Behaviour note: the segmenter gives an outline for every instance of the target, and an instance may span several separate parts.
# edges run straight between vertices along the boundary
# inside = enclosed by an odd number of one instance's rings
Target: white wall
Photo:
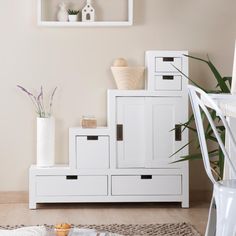
[[[0,105],[0,132],[0,191],[22,191],[27,190],[28,167],[35,162],[36,144],[36,118],[29,100],[16,87],[17,83],[34,90],[43,85],[50,92],[55,86],[59,88],[55,97],[54,114],[57,120],[56,154],[58,163],[64,163],[68,161],[68,128],[79,124],[80,117],[85,114],[96,115],[99,125],[106,125],[106,89],[115,87],[109,68],[114,58],[122,56],[126,58],[133,64],[144,64],[144,52],[151,49],[174,50],[189,50],[192,54],[202,56],[208,53],[221,72],[226,75],[231,75],[236,25],[236,0],[218,0],[134,0],[134,14],[135,22],[133,27],[120,28],[41,28],[36,26],[36,0],[1,0],[0,15]],[[205,65],[192,61],[190,61],[190,73],[193,79],[198,81],[205,85],[214,85]],[[191,163],[191,189],[203,189],[208,187],[207,180],[200,174],[201,164]]]

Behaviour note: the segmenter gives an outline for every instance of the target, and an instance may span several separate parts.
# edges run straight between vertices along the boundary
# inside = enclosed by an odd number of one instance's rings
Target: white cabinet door
[[[147,150],[146,163],[146,167],[153,168],[158,167],[162,167],[166,166],[171,167],[170,163],[176,160],[177,155],[171,158],[169,157],[175,152],[183,145],[182,140],[181,134],[181,130],[177,131],[172,130],[179,124],[184,122],[183,117],[182,107],[181,103],[182,99],[177,97],[156,97],[154,98],[146,98],[147,113],[149,114],[147,123],[148,123],[147,130],[148,128]]]
[[[119,137],[117,143],[117,154],[118,168],[140,168],[145,166],[146,146],[146,138],[145,134],[146,130],[145,111],[145,97],[117,97],[117,125],[121,125],[120,127],[124,132],[118,135],[122,137]]]
[[[182,136],[181,131],[176,133],[173,129],[179,124],[185,122],[184,118],[185,116],[182,110],[182,99],[179,97],[119,97],[117,100],[117,125],[121,125],[121,137],[118,138],[117,145],[118,168],[156,168],[160,167],[175,168],[169,164],[176,160],[181,154],[181,152],[170,158],[170,156],[183,146]]]

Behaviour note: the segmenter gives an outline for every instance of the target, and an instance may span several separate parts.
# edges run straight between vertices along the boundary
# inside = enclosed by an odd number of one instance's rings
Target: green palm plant
[[[211,167],[213,172],[219,180],[223,178],[224,170],[224,156],[213,133],[213,131],[209,123],[208,124],[204,113],[202,111],[202,118],[206,120],[205,136],[209,147],[213,147],[208,152],[211,164]],[[216,81],[216,87],[212,90],[208,90],[202,87],[192,80],[186,75],[176,68],[180,73],[184,76],[194,85],[202,89],[207,93],[230,93],[230,89],[231,85],[232,77],[223,77],[211,61],[208,56],[206,60],[201,58],[187,55],[185,56],[190,58],[201,62],[207,64],[210,70],[213,74]],[[179,152],[187,146],[194,145],[195,149],[197,150],[196,153],[191,154],[184,156],[182,156],[180,160],[176,161],[177,162],[194,160],[201,159],[202,157],[199,144],[198,139],[193,139],[186,144],[174,153],[172,156]],[[216,114],[214,110],[210,110],[211,115],[216,124],[217,129],[220,135],[223,142],[225,142],[225,129],[222,125]],[[189,118],[189,120],[182,124],[180,124],[182,127],[182,132],[186,129],[193,133],[197,136],[197,131],[195,127],[195,122],[193,114]]]

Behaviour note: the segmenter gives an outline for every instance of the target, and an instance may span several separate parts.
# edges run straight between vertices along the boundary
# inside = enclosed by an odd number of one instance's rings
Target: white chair
[[[204,132],[204,127],[201,112],[202,110],[204,112],[211,126],[215,136],[222,151],[224,155],[225,159],[231,170],[233,175],[236,176],[236,169],[233,164],[222,140],[217,130],[213,120],[209,112],[209,108],[214,109],[217,115],[221,120],[226,130],[227,136],[232,144],[236,149],[236,142],[227,121],[224,116],[221,110],[211,97],[199,88],[190,85],[188,86],[190,99],[192,106],[195,119],[201,151],[204,165],[207,174],[210,179],[214,185],[213,194],[209,214],[207,227],[205,235],[210,236],[216,235],[217,236],[236,236],[236,179],[232,179],[220,181],[216,181],[211,171],[211,169],[208,152],[206,140]]]

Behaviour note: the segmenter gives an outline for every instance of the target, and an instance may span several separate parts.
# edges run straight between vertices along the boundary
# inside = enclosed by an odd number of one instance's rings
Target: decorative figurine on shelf
[[[68,20],[68,13],[66,8],[66,4],[63,2],[59,4],[59,12],[58,10],[57,17],[58,21],[63,22],[67,22]]]
[[[91,0],[87,0],[86,6],[82,9],[82,21],[85,22],[93,22],[95,19],[95,9],[93,8],[91,4]]]

